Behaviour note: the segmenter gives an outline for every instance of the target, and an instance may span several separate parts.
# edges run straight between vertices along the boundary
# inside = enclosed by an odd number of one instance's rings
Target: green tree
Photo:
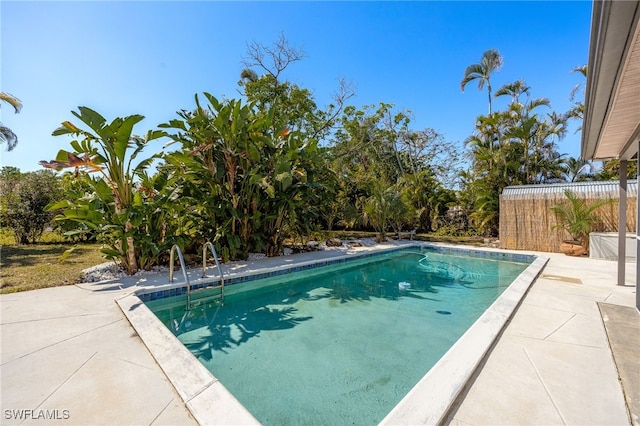
[[[352,106],[345,108],[340,127],[334,136],[331,151],[334,166],[337,173],[352,175],[355,179],[359,176],[363,177],[367,185],[370,180],[383,181],[387,187],[394,184],[407,171],[411,170],[410,158],[407,151],[400,148],[401,136],[408,133],[409,116],[404,112],[393,112],[393,105],[382,103],[376,108],[373,104],[359,109]],[[407,137],[404,142],[408,145],[409,141]]]
[[[351,106],[345,108],[339,129],[335,132],[329,153],[331,160],[331,167],[337,177],[339,189],[337,196],[331,203],[330,211],[335,211],[342,225],[350,228],[359,226],[372,227],[378,231],[380,240],[386,238],[386,230],[389,223],[379,221],[388,219],[389,197],[388,191],[396,192],[391,188],[405,172],[411,169],[409,157],[400,148],[400,134],[406,130],[409,119],[405,113],[396,113],[392,111],[393,105],[381,103],[377,108],[372,105],[366,106],[361,109]]]
[[[530,98],[530,87],[521,80],[505,85],[496,92],[496,97],[509,96],[511,101],[504,111],[495,112],[488,116],[479,116],[476,122],[474,133],[466,141],[471,161],[471,169],[465,176],[464,183],[465,198],[469,204],[470,219],[479,231],[488,236],[497,236],[499,220],[499,195],[506,186],[513,185],[547,183],[561,181],[565,157],[557,152],[557,142],[566,135],[566,117],[552,112],[544,115],[539,113],[538,109],[544,106],[549,107],[549,101],[545,98]]]
[[[333,98],[333,102],[323,109],[318,107],[310,91],[286,80],[284,76],[286,69],[293,64],[304,59],[305,55],[303,49],[291,45],[282,33],[277,41],[268,46],[254,41],[247,45],[247,53],[243,61],[246,68],[242,70],[238,84],[243,90],[248,101],[255,104],[256,108],[264,113],[270,110],[275,121],[284,124],[289,130],[302,132],[309,139],[324,140],[331,133],[345,105],[346,101],[354,95],[353,88],[344,79],[340,80],[338,89]]]
[[[398,183],[403,200],[408,207],[408,211],[409,219],[405,221],[406,225],[412,228],[421,230],[425,232],[430,232],[435,231],[440,219],[446,212],[449,204],[455,202],[455,196],[453,191],[444,187],[428,167],[414,174],[407,174],[402,177]]]
[[[620,159],[611,159],[609,160],[603,161],[601,167],[597,171],[594,176],[594,180],[619,180],[620,176]],[[628,161],[627,166],[627,179],[636,179],[638,172],[637,161]]]
[[[19,168],[11,166],[5,166],[0,169],[0,193],[3,197],[14,192],[16,186],[23,176],[23,174]]]
[[[3,167],[0,173],[0,208],[1,226],[12,228],[16,244],[23,244],[36,243],[46,228],[51,225],[53,214],[44,209],[51,202],[59,200],[62,194],[60,181],[54,172],[45,170],[34,172],[22,173],[15,167]]]
[[[461,89],[463,92],[466,85],[470,82],[476,80],[478,81],[478,89],[481,91],[486,83],[487,88],[489,105],[489,115],[492,115],[492,99],[491,76],[495,71],[499,71],[503,63],[502,57],[498,51],[494,49],[490,49],[484,52],[479,63],[469,65],[465,70],[463,79],[460,84]]]
[[[253,104],[258,114],[271,116],[274,123],[287,129],[315,146],[320,146],[327,142],[335,130],[346,103],[354,94],[352,86],[343,79],[339,80],[337,91],[333,94],[331,103],[323,107],[319,107],[310,91],[286,79],[287,70],[297,62],[303,60],[305,56],[304,49],[292,46],[282,33],[279,38],[269,46],[255,41],[247,45],[247,52],[243,62],[245,68],[241,72],[239,84],[249,102]],[[322,226],[331,227],[338,220],[335,195],[337,190],[335,176],[325,165],[318,170],[317,182],[312,185],[315,202],[304,211],[298,211],[298,220],[292,223],[291,231],[296,233]],[[316,148],[323,153],[319,157],[323,163],[327,157],[323,148]],[[276,134],[278,129],[274,128],[271,133]]]
[[[470,170],[463,174],[463,186],[462,190],[467,204],[465,210],[471,212],[469,219],[478,231],[487,236],[497,236],[499,220],[499,195],[504,187],[523,183],[522,165],[523,151],[522,144],[512,141],[509,135],[508,121],[512,118],[505,113],[496,113],[489,116],[480,116],[476,121],[474,134],[465,140],[471,160]]]
[[[0,122],[0,143],[7,143],[7,151],[10,151],[14,149],[18,142],[18,138],[16,134],[9,128],[5,126]],[[8,93],[4,92],[0,92],[0,101],[7,103],[14,108],[14,111],[16,114],[20,112],[22,108],[22,104],[20,100],[14,96]]]
[[[539,175],[540,170],[536,166],[535,161],[540,153],[539,150],[545,148],[545,144],[550,134],[545,127],[544,119],[535,112],[536,109],[542,106],[550,107],[548,98],[536,98],[538,99],[528,100],[524,103],[516,102],[510,104],[508,111],[504,113],[505,123],[504,137],[509,141],[506,143],[516,143],[521,145],[523,155],[521,172],[523,176],[523,183],[529,184],[538,183]]]
[[[173,245],[177,244],[181,247],[187,247],[191,240],[191,236],[182,234],[178,230],[185,224],[185,219],[188,215],[185,207],[181,202],[177,189],[171,180],[171,175],[164,169],[150,175],[146,171],[142,171],[137,175],[135,209],[131,221],[136,230],[135,240],[136,244],[136,256],[140,268],[147,269],[156,264],[167,254]]]
[[[144,137],[133,136],[133,127],[145,117],[138,115],[133,115],[122,118],[115,118],[110,124],[98,113],[88,107],[78,107],[79,112],[71,111],[89,130],[83,129],[68,121],[64,121],[61,126],[53,132],[53,136],[70,135],[78,139],[71,140],[72,151],[60,150],[55,160],[39,162],[44,167],[58,169],[73,168],[100,173],[101,178],[87,180],[95,192],[90,197],[83,199],[80,207],[69,201],[66,206],[58,205],[51,208],[65,208],[67,216],[85,224],[100,233],[110,243],[110,248],[102,250],[110,257],[118,259],[129,274],[133,274],[139,270],[139,256],[136,252],[136,237],[135,219],[138,214],[138,208],[142,203],[142,196],[135,188],[135,179],[154,161],[155,155],[135,163],[133,163],[149,141],[162,137],[166,133],[159,131],[148,131]]]
[[[497,236],[499,229],[499,197],[500,191],[497,191],[495,186],[492,185],[490,180],[478,180],[471,187],[474,194],[473,203],[473,208],[470,214],[470,218],[475,225],[477,230],[483,235],[489,237]]]
[[[585,160],[580,157],[576,158],[570,157],[563,163],[563,176],[565,181],[570,182],[579,182],[589,180],[593,177],[593,164],[590,162]]]
[[[372,105],[359,108],[349,106],[345,108],[340,127],[335,133],[330,149],[331,164],[339,183],[339,190],[329,209],[334,217],[345,226],[370,226],[381,232],[382,226],[376,219],[371,219],[374,208],[384,209],[377,215],[388,219],[384,229],[408,226],[430,230],[444,205],[439,202],[440,191],[436,181],[452,186],[458,171],[458,152],[454,144],[447,142],[442,135],[432,129],[415,130],[410,127],[411,116],[409,111],[395,111],[392,104],[381,103],[377,107]],[[393,200],[390,194],[398,194],[403,204],[403,208]],[[388,206],[398,206],[395,213],[385,214],[384,210]]]

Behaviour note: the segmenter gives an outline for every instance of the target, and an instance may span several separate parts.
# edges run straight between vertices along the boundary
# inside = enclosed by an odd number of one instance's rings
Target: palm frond
[[[18,143],[18,138],[16,134],[9,128],[0,124],[0,143],[7,143],[7,151],[12,151]]]
[[[4,92],[0,92],[0,101],[3,101],[11,105],[14,109],[16,114],[20,112],[22,108],[22,102],[16,97],[8,93]]]

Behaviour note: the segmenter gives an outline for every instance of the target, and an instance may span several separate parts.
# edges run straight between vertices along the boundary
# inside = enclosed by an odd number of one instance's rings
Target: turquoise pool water
[[[427,372],[518,275],[527,267],[528,263],[488,259],[412,249],[228,286],[223,307],[210,298],[202,298],[202,303],[186,314],[184,295],[146,302],[149,307],[178,338],[262,424],[377,424]],[[207,290],[194,294],[193,301],[204,296]]]

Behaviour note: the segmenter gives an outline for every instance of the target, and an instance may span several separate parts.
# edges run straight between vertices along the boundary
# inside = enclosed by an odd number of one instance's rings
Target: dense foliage
[[[59,199],[62,194],[60,182],[55,173],[47,170],[42,170],[34,172],[22,173],[17,168],[8,166],[0,169],[0,227],[7,227],[12,229],[16,243],[21,244],[36,243],[50,223],[54,215],[44,209],[48,204]]]
[[[158,169],[170,177],[172,189],[180,196],[182,226],[178,233],[186,233],[192,241],[200,245],[207,241],[213,241],[224,258],[246,258],[250,251],[265,252],[269,257],[281,254],[285,236],[302,231],[305,224],[312,223],[317,212],[314,207],[323,196],[323,183],[317,179],[328,173],[321,160],[316,140],[307,138],[301,130],[290,130],[284,117],[278,117],[274,104],[259,109],[255,103],[244,104],[239,100],[219,101],[210,94],[204,93],[207,103],[204,107],[196,95],[196,110],[180,113],[180,118],[160,126],[175,132],[169,137],[181,145],[179,150],[164,156],[165,163]]]
[[[178,244],[188,253],[198,252],[206,241],[212,241],[224,259],[245,259],[251,251],[279,256],[288,237],[303,241],[319,229],[375,230],[380,241],[389,233],[405,230],[441,234],[497,236],[500,192],[506,186],[616,177],[616,164],[608,163],[596,172],[590,163],[560,154],[559,143],[565,134],[568,120],[580,120],[583,108],[574,91],[572,110],[562,113],[552,111],[548,99],[531,97],[531,88],[522,80],[506,83],[492,94],[491,77],[504,64],[498,51],[490,50],[465,70],[460,88],[475,80],[480,90],[487,88],[490,113],[478,116],[472,133],[462,147],[431,128],[413,128],[411,111],[399,111],[390,103],[357,107],[346,104],[354,92],[342,81],[332,104],[319,108],[311,91],[283,79],[286,68],[304,57],[304,51],[290,47],[283,36],[271,47],[250,43],[239,83],[245,98],[220,100],[210,93],[195,94],[194,105],[178,111],[176,117],[139,137],[133,131],[144,117],[135,115],[109,121],[86,106],[73,113],[81,125],[65,121],[53,134],[72,136],[71,150],[61,150],[55,160],[41,162],[45,167],[76,170],[57,178],[65,193],[51,201],[46,212],[56,212],[56,224],[70,238],[94,238],[104,244],[104,254],[122,263],[129,273],[162,262],[173,244]],[[148,142],[159,137],[168,142],[162,152],[137,160]],[[4,205],[9,206],[10,191],[4,189],[12,179],[8,169],[2,177]],[[493,99],[508,100],[502,109],[492,107]],[[17,229],[17,225],[9,223],[6,206],[2,223]]]

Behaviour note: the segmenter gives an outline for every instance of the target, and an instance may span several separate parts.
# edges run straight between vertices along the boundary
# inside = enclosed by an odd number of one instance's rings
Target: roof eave
[[[632,144],[633,138],[629,139],[624,145],[619,147],[618,152],[604,156],[598,152],[606,120],[611,111],[621,75],[640,16],[640,1],[611,1],[595,0],[593,6],[587,77],[587,85],[585,99],[585,110],[581,146],[581,155],[585,160],[618,158],[628,159],[637,153],[637,147]]]

